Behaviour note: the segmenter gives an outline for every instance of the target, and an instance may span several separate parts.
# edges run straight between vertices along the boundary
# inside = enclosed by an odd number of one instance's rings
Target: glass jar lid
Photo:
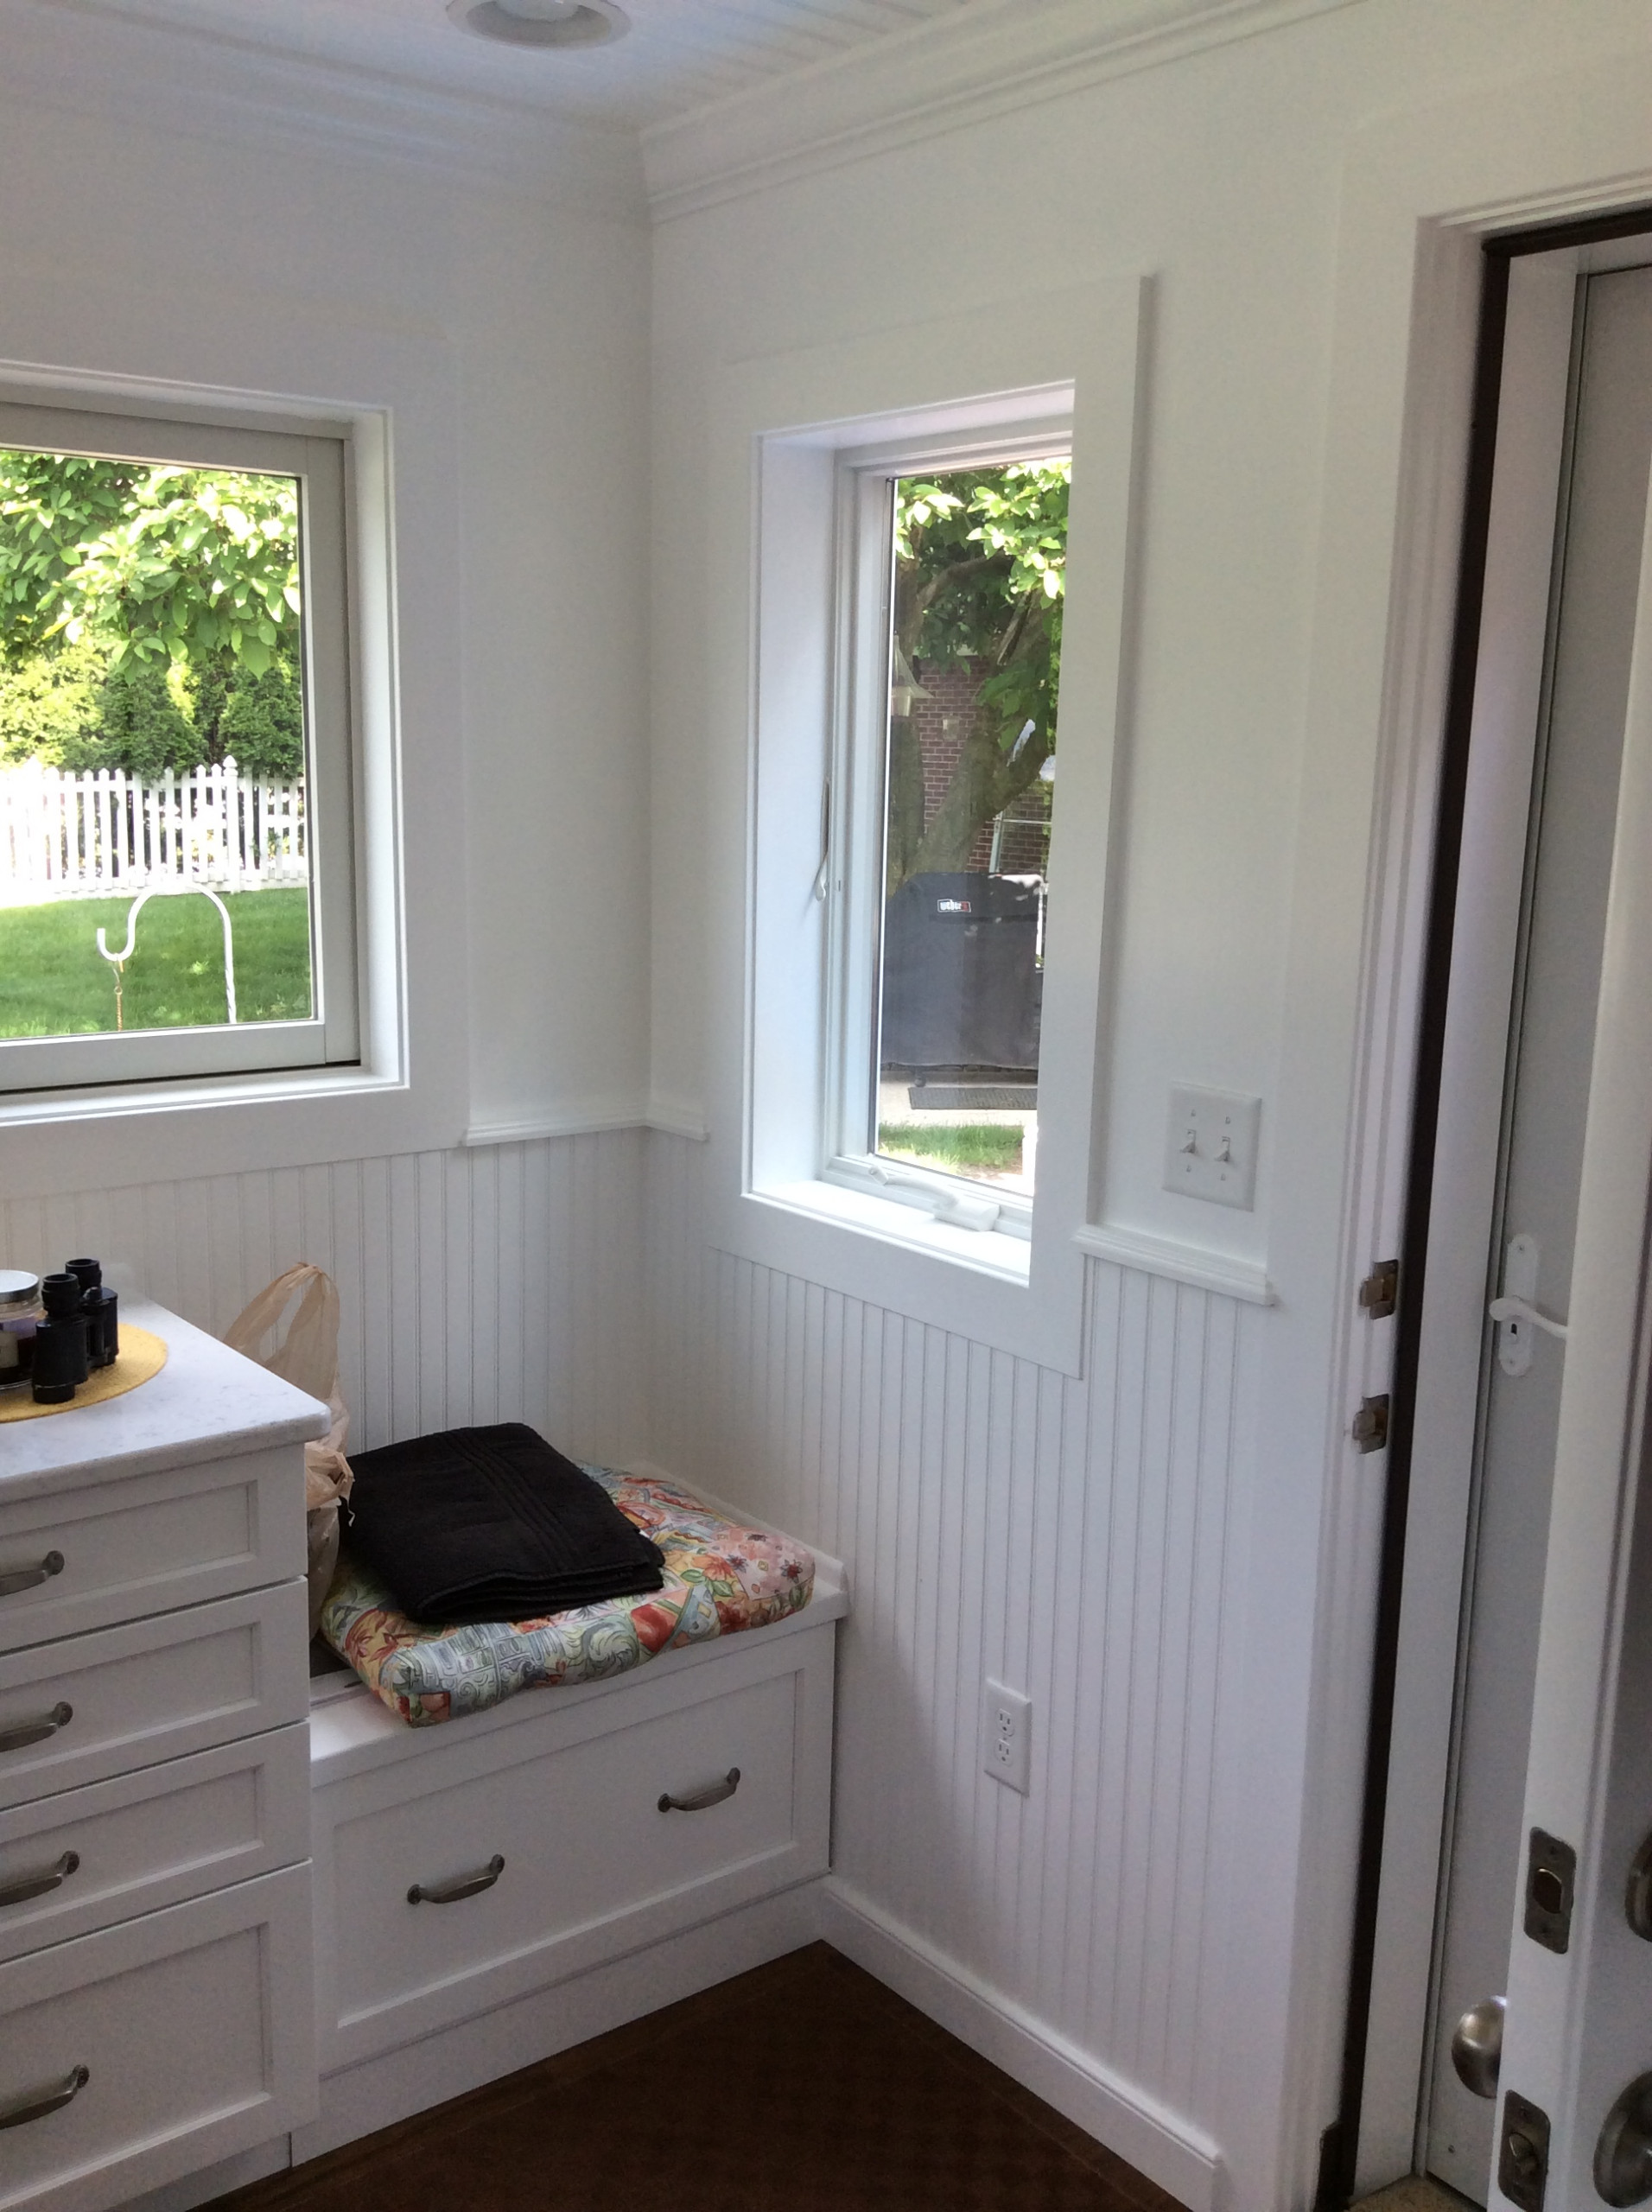
[[[27,1271],[12,1269],[0,1269],[0,1316],[25,1312],[40,1303],[40,1281],[37,1276]]]

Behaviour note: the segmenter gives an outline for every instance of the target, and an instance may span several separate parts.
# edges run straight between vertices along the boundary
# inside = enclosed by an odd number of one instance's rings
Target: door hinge
[[[1522,2212],[1542,2212],[1548,2164],[1550,2122],[1546,2113],[1510,2089],[1505,2094],[1498,2149],[1498,2186],[1503,2194]]]
[[[1400,1262],[1395,1258],[1376,1262],[1359,1287],[1358,1303],[1366,1318],[1376,1319],[1390,1317],[1396,1310],[1399,1286]]]
[[[1350,1425],[1350,1436],[1360,1453],[1371,1453],[1383,1449],[1388,1442],[1389,1413],[1389,1396],[1383,1395],[1364,1398]]]
[[[1571,1845],[1535,1827],[1530,1831],[1523,1919],[1524,1933],[1554,1953],[1564,1955],[1568,1948],[1576,1872],[1576,1851]]]

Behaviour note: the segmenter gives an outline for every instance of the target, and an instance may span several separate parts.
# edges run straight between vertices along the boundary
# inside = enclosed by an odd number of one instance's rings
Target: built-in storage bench
[[[303,1440],[326,1429],[326,1409],[170,1315],[138,1306],[127,1318],[166,1338],[168,1364],[130,1395],[0,1427],[0,2204],[42,2212],[99,2212],[288,2133],[316,2107],[312,1996]]]
[[[411,1728],[346,1675],[318,1684],[311,1725],[321,2131],[294,2146],[305,2156],[684,1993],[679,1985],[650,1986],[646,1955],[722,1916],[732,1929],[746,1909],[825,1873],[829,1861],[834,1624],[847,1609],[841,1568],[821,1560],[810,1605],[774,1624],[664,1654],[641,1669],[596,1683],[530,1690],[488,1711],[434,1727]],[[572,1993],[625,1959],[641,1961],[624,1995],[594,2016]],[[518,2024],[486,2046],[463,2030],[487,2013]]]

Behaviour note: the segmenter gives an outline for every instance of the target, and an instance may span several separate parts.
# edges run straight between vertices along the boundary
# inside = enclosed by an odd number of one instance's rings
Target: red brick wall
[[[939,668],[920,661],[913,671],[929,696],[913,699],[912,714],[924,766],[926,830],[933,820],[956,768],[966,732],[973,718],[981,671],[964,664]],[[1007,828],[1000,864],[1003,874],[1024,874],[1043,872],[1046,832],[1038,825],[1011,824]],[[986,870],[991,848],[991,823],[980,830],[966,864],[970,870]],[[1047,820],[1050,786],[1036,785],[1017,802],[1017,810],[1031,812],[1039,806]]]

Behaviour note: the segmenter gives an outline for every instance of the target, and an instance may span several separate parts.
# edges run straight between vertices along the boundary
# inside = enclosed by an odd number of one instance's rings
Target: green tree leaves
[[[163,668],[129,658],[110,669],[99,690],[96,723],[56,747],[57,765],[77,772],[118,767],[149,781],[168,770],[181,772],[196,765],[201,755],[196,731],[171,694]]]
[[[302,705],[298,677],[301,611],[298,482],[290,477],[0,448],[0,765],[35,756],[73,771],[118,766],[143,777],[234,755],[245,772],[282,780],[302,772]]]
[[[229,656],[256,676],[296,651],[300,608],[297,484],[280,476],[0,450],[0,652],[8,661],[89,639],[106,645],[112,666],[127,657],[198,666]]]
[[[1071,461],[1058,457],[898,479],[895,488],[893,645],[907,665],[966,665],[979,674],[974,716],[953,779],[931,821],[923,823],[922,771],[915,766],[917,737],[907,717],[891,716],[887,895],[914,873],[963,868],[979,830],[1034,782],[1054,747],[1064,589]]]

